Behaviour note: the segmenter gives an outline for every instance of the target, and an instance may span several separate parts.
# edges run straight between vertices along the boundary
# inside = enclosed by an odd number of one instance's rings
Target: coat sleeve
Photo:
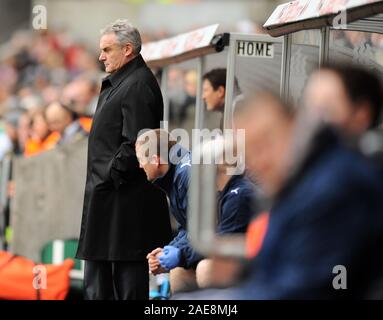
[[[264,265],[249,281],[247,295],[251,294],[253,299],[279,300],[288,299],[325,299],[334,298],[338,296],[349,297],[356,291],[351,291],[350,296],[345,293],[358,287],[353,287],[353,281],[357,281],[362,269],[357,269],[364,264],[357,261],[372,261],[376,257],[374,253],[379,245],[375,245],[374,236],[380,233],[379,229],[382,219],[375,220],[381,211],[374,210],[374,203],[366,201],[365,194],[357,189],[350,192],[342,192],[347,186],[332,188],[328,182],[324,185],[316,184],[318,190],[313,191],[308,188],[301,188],[294,196],[293,201],[286,201],[277,213],[270,215],[269,236],[265,240],[261,258]],[[333,283],[337,273],[333,273],[333,268],[339,265],[346,267],[347,271],[347,284],[352,286],[344,290],[334,290]],[[369,213],[370,220],[366,220],[365,212]],[[356,256],[365,258],[355,260]],[[270,273],[278,276],[270,277]],[[372,268],[367,272],[374,272]]]
[[[123,118],[122,133],[122,143],[114,156],[108,166],[108,171],[113,181],[116,188],[121,184],[140,173],[139,165],[135,152],[135,143],[140,130],[158,128],[160,125],[161,118],[159,115],[163,108],[162,96],[155,96],[151,88],[146,83],[140,82],[135,82],[127,91],[123,98],[121,109]]]
[[[197,253],[191,246],[187,237],[187,233],[186,230],[181,227],[180,226],[179,232],[175,238],[168,245],[173,246],[179,248],[181,252],[181,261],[179,266],[187,269],[192,267],[196,265],[199,261],[203,259],[203,256]]]
[[[186,230],[180,226],[178,230],[178,234],[177,235],[169,244],[169,246],[173,246],[179,248],[182,246],[183,240],[186,235]]]
[[[190,244],[186,233],[185,236],[183,240],[180,244],[181,254],[181,265],[179,266],[186,268],[186,269],[194,267],[197,263],[203,259],[204,257],[195,251]]]
[[[182,228],[183,232],[178,238],[175,246],[181,250],[181,260],[180,267],[190,268],[196,265],[203,257],[194,250],[190,244],[186,229]],[[185,215],[184,218],[186,223],[186,215],[188,203],[188,194],[190,175],[190,166],[186,165],[180,170],[177,178],[176,183],[179,187],[179,194],[181,195],[178,200],[182,209]]]

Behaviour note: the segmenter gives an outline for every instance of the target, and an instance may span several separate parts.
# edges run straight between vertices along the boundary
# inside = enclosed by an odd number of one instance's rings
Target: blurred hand
[[[173,246],[165,246],[162,253],[159,257],[159,261],[162,267],[166,269],[166,270],[170,270],[178,266],[181,260],[181,250]]]
[[[8,197],[10,198],[14,197],[14,189],[15,191],[14,181],[12,180],[8,182]]]

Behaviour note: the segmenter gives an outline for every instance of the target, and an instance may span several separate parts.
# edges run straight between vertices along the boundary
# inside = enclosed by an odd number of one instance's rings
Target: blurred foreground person
[[[147,257],[150,270],[153,274],[157,274],[170,271],[171,289],[172,293],[211,286],[222,286],[229,282],[226,278],[215,279],[211,260],[200,255],[192,247],[187,237],[187,215],[189,183],[191,166],[191,154],[174,140],[164,129],[149,130],[137,139],[136,150],[140,165],[146,172],[148,180],[161,189],[169,196],[171,211],[179,225],[178,235],[164,248],[158,248],[149,253]],[[255,200],[255,189],[253,184],[241,174],[235,175],[229,175],[226,169],[232,166],[233,168],[237,165],[218,164],[217,195],[217,234],[245,233],[250,217],[254,214]],[[212,145],[216,146],[217,154],[223,154],[224,146],[223,139],[216,139]]]
[[[383,84],[377,74],[372,71],[357,66],[337,64],[325,66],[313,73],[310,78],[304,94],[304,102],[305,106],[313,115],[321,118],[338,129],[347,143],[352,147],[360,151],[373,162],[379,165],[383,172],[383,131],[381,127],[382,119],[383,97]]]
[[[370,129],[377,127],[381,122],[383,102],[382,84],[378,76],[371,71],[352,65],[342,65],[325,65],[311,75],[304,93],[304,104],[306,108],[316,116],[333,125],[352,138],[357,138]]]
[[[208,291],[185,298],[212,299],[321,299],[346,298],[369,298],[383,271],[383,256],[381,249],[383,242],[383,182],[376,168],[362,156],[341,145],[337,137],[331,129],[322,126],[305,114],[300,114],[298,119],[285,105],[272,95],[261,93],[244,104],[238,119],[240,127],[246,129],[246,166],[255,174],[267,196],[273,200],[267,231],[258,255],[252,260],[250,273],[246,279],[235,288],[221,291]]]

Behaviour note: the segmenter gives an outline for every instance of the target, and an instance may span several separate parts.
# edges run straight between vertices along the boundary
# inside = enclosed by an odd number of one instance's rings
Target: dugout
[[[279,5],[274,11],[264,25],[265,29],[270,36],[250,35],[243,36],[230,33],[228,48],[228,71],[227,86],[232,89],[233,76],[238,70],[237,64],[243,54],[257,60],[257,42],[265,42],[266,55],[273,51],[276,65],[280,66],[279,74],[280,78],[280,93],[282,97],[298,102],[308,77],[312,70],[325,63],[339,61],[349,63],[355,63],[377,71],[383,76],[383,1],[379,0],[368,1],[364,0],[341,2],[333,0],[299,0]],[[216,215],[215,204],[215,168],[211,165],[194,165],[193,170],[190,197],[189,229],[191,241],[197,250],[206,255],[244,256],[245,251],[244,238],[229,236],[222,237],[215,234],[214,220]],[[230,129],[232,118],[232,96],[226,95],[225,127]],[[258,72],[258,67],[253,66],[248,72],[256,87],[256,81],[263,78]],[[275,47],[271,50],[269,42]],[[249,45],[249,41],[253,41],[253,45]]]

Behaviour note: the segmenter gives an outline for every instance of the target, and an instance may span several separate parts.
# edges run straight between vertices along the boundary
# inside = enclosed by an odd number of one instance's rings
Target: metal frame
[[[319,58],[319,66],[321,66],[329,61],[329,46],[330,32],[330,28],[328,27],[325,27],[321,28],[321,33],[320,46],[319,51],[320,49]]]
[[[203,82],[202,78],[204,73],[206,60],[205,56],[203,56],[198,58],[197,74],[198,80],[197,85],[196,102],[195,123],[194,128],[197,129],[202,129],[204,125],[204,111],[205,113],[204,102],[202,97],[203,91]]]
[[[6,241],[5,236],[6,229],[5,220],[5,210],[7,205],[8,199],[8,185],[11,173],[11,169],[12,155],[6,155],[0,163],[0,250],[6,250],[5,245]]]
[[[282,58],[281,77],[281,81],[280,94],[281,98],[286,99],[287,99],[289,94],[290,80],[290,65],[291,61],[292,43],[292,36],[293,35],[289,34],[284,36],[283,48],[282,53]]]
[[[163,115],[163,125],[168,123],[169,119],[170,105],[169,106],[168,91],[168,67],[166,66],[167,67],[163,67],[161,77],[161,88],[163,99],[163,104],[164,108]],[[162,129],[166,129],[168,128],[164,128]]]
[[[364,19],[357,20],[347,24],[347,26],[346,30],[353,31],[358,31],[383,34],[383,14],[378,14],[373,16],[362,18]]]

